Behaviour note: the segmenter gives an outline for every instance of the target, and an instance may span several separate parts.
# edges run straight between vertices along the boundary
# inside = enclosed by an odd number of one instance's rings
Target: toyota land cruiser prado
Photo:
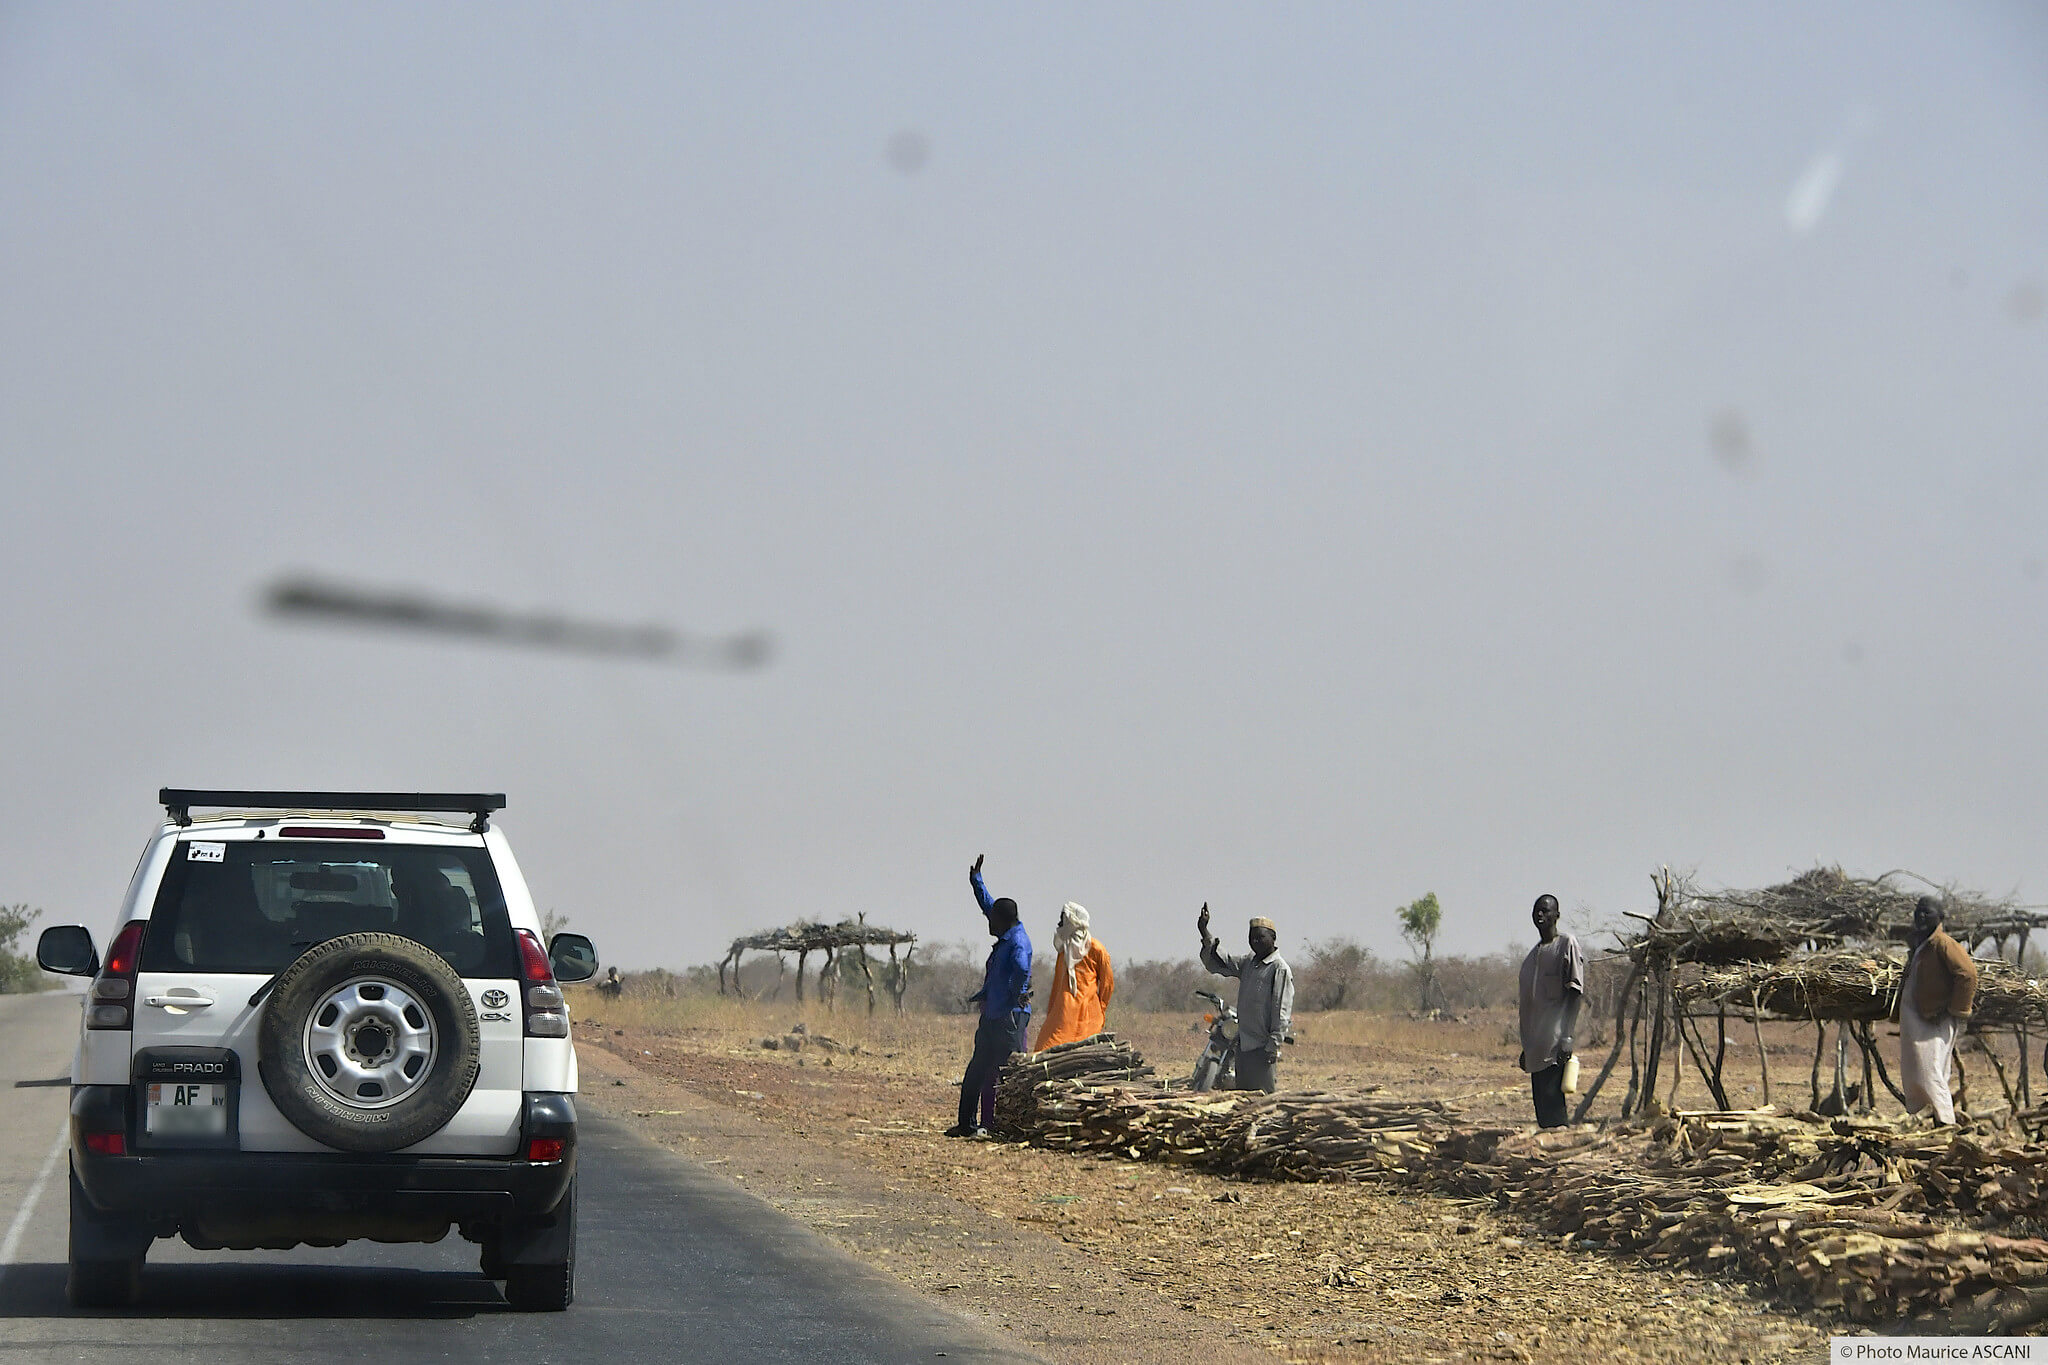
[[[433,1242],[457,1228],[517,1309],[560,1310],[572,1302],[575,1253],[577,1068],[560,983],[589,978],[597,963],[588,938],[564,933],[543,944],[541,922],[504,836],[489,823],[503,795],[163,790],[167,819],[141,856],[103,960],[85,928],[60,925],[42,933],[37,960],[48,971],[91,977],[71,1082],[69,1298],[81,1306],[132,1303],[151,1240],[176,1235],[199,1249],[334,1246],[355,1238]],[[193,819],[195,806],[227,812]]]

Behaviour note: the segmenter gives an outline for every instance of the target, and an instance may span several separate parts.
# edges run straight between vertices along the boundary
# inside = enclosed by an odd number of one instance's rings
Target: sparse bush
[[[41,915],[41,911],[23,903],[0,907],[0,994],[33,992],[46,989],[50,983],[47,977],[36,964],[32,954],[25,955],[15,952],[17,940]]]
[[[1307,1012],[1326,1011],[1360,1007],[1364,999],[1368,982],[1379,970],[1380,965],[1372,951],[1348,937],[1334,937],[1308,945],[1302,965],[1296,970],[1296,1010]]]
[[[1513,949],[1506,949],[1497,954],[1446,957],[1435,962],[1435,993],[1437,1007],[1455,1013],[1498,1007],[1514,1007],[1518,1004],[1520,963],[1524,954]]]
[[[1201,1007],[1193,993],[1198,989],[1214,989],[1217,980],[1197,962],[1187,959],[1143,961],[1116,964],[1116,987],[1111,1006],[1112,1015],[1118,1011],[1149,1013],[1189,1012]]]

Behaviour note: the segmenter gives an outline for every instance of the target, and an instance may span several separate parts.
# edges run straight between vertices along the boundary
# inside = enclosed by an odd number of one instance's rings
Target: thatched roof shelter
[[[1878,1021],[1892,1017],[1903,978],[1904,951],[1828,951],[1801,955],[1781,962],[1710,967],[1691,978],[1680,978],[1673,987],[1679,1000],[1688,1006],[1755,1008],[1780,1019]],[[1978,985],[1971,1022],[1975,1028],[2048,1024],[2048,984],[2001,959],[1978,960]]]
[[[1655,966],[1688,963],[1719,965],[1783,961],[1796,953],[1906,940],[1919,897],[1932,894],[1945,902],[1947,931],[1973,951],[1988,942],[2003,947],[2048,926],[2048,913],[2023,907],[2014,901],[1939,885],[1906,871],[1893,871],[1871,879],[1851,877],[1840,868],[1823,866],[1762,890],[1703,890],[1689,877],[1670,875],[1660,883],[1660,913],[1645,922],[1643,932],[1623,944],[1632,959]]]
[[[868,947],[887,947],[890,964],[889,987],[900,1013],[908,971],[908,953],[914,950],[916,934],[867,924],[864,914],[832,924],[803,920],[787,926],[735,938],[718,966],[721,995],[725,993],[728,967],[736,989],[742,953],[749,951],[793,954],[797,957],[796,995],[799,1002],[804,998],[804,974],[809,953],[824,952],[826,960],[819,970],[819,990],[824,994],[827,972],[835,965],[842,950],[856,948],[859,969],[868,986],[870,1012],[874,1004],[873,978],[866,951]],[[906,949],[899,960],[898,947]]]
[[[1863,1104],[1871,1104],[1876,1079],[1892,1085],[1876,1052],[1874,1024],[1890,1015],[1903,976],[1904,952],[1917,902],[1929,894],[1942,900],[1948,932],[1980,959],[1979,1005],[1971,1029],[2013,1028],[2024,1059],[2011,1094],[2016,1108],[2030,1096],[2027,1030],[2048,1021],[2048,989],[2025,976],[2024,965],[2029,937],[2048,926],[2048,911],[1936,883],[1901,869],[1873,878],[1852,877],[1837,866],[1821,866],[1759,890],[1703,890],[1692,877],[1661,869],[1655,876],[1657,914],[1632,916],[1643,927],[1621,937],[1620,951],[1633,965],[1617,1003],[1612,1051],[1576,1110],[1582,1120],[1626,1047],[1631,1076],[1622,1108],[1625,1116],[1655,1096],[1666,1061],[1675,1050],[1690,1058],[1720,1106],[1729,1103],[1720,1077],[1730,1015],[1752,1021],[1768,1099],[1771,1081],[1759,1023],[1766,1018],[1809,1020],[1821,1027],[1809,1084],[1818,1105],[1820,1064],[1828,1024],[1836,1030],[1835,1099],[1844,1096],[1847,1046],[1853,1040],[1864,1055]]]

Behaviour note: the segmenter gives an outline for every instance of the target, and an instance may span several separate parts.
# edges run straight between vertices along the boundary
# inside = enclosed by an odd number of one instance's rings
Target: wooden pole
[[[1623,1023],[1631,995],[1642,970],[1640,964],[1636,964],[1620,993],[1615,1012],[1614,1039],[1610,1052],[1602,1068],[1582,1097],[1573,1115],[1572,1123],[1583,1122],[1595,1098],[1614,1068],[1626,1040]]]
[[[1723,1080],[1725,1059],[1728,1041],[1727,1032],[1727,1017],[1725,1001],[1717,1004],[1717,1046],[1713,1066],[1714,1089],[1722,1098],[1723,1108],[1727,1107],[1725,1085]]]
[[[1751,1018],[1759,1057],[1762,1091],[1762,1105],[1767,1106],[1771,1105],[1771,1084],[1768,1057],[1761,1030],[1761,1004],[1757,988],[1753,986],[1752,990],[1753,1006]]]
[[[1817,1111],[1820,1104],[1820,1067],[1826,1039],[1826,1025],[1824,1021],[1816,1019],[1817,1038],[1810,1079],[1811,1099],[1810,1108]]]
[[[1873,1026],[1869,1021],[1863,1021],[1860,1025],[1862,1040],[1867,1054],[1875,1064],[1878,1076],[1886,1088],[1903,1107],[1906,1102],[1902,1092],[1893,1082],[1886,1067],[1875,1036]]]
[[[1862,1037],[1858,1033],[1857,1040],[1859,1048],[1862,1052],[1863,1068],[1863,1079],[1862,1110],[1866,1113],[1874,1112],[1876,1107],[1872,1049],[1864,1045]]]
[[[2001,1060],[1984,1037],[1973,1032],[1965,1035],[1963,1039],[1959,1039],[1959,1044],[1966,1039],[1973,1040],[1990,1062],[2005,1094],[2010,1111],[2017,1114],[2020,1106]]]
[[[1652,976],[1655,993],[1655,1011],[1646,1055],[1643,1095],[1646,1104],[1655,1098],[1660,1072],[1661,1056],[1665,1031],[1667,1005],[1669,994],[1661,967],[1653,970]]]
[[[1846,1057],[1847,1051],[1846,1022],[1838,1021],[1836,1025],[1836,1054],[1834,1068],[1834,1086],[1831,1098],[1836,1107],[1834,1112],[1844,1115],[1848,1112],[1846,1096]]]
[[[1641,1081],[1641,1069],[1642,1055],[1640,1045],[1639,1027],[1647,1007],[1647,985],[1639,979],[1636,988],[1636,996],[1629,1018],[1628,1040],[1631,1071],[1629,1085],[1624,1097],[1621,1113],[1624,1119],[1636,1111],[1642,1096]]]
[[[1704,1039],[1696,1048],[1692,1034],[1687,1027],[1691,1017],[1683,1008],[1674,1004],[1673,1018],[1686,1051],[1693,1061],[1718,1108],[1724,1110],[1730,1108],[1726,1095],[1721,1086],[1717,1072],[1710,1072],[1705,1059]]]
[[[2030,1046],[2030,1033],[2026,1021],[2022,1020],[2015,1030],[2015,1037],[2019,1052],[2019,1071],[2018,1092],[2023,1107],[2031,1107],[2029,1050]]]
[[[796,982],[796,1002],[802,1004],[804,1000],[804,980],[807,967],[808,950],[800,950],[797,955]]]
[[[1671,1081],[1664,1105],[1664,1112],[1669,1113],[1675,1110],[1678,1095],[1683,1079],[1683,1068],[1674,1054],[1671,1069]],[[1675,1017],[1680,1007],[1674,991],[1669,985],[1667,977],[1667,990],[1670,1010]]]

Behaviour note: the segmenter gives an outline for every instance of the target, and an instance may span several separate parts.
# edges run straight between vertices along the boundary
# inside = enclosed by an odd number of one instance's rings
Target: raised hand
[[[972,866],[972,872],[979,874],[982,870],[985,854],[978,854]]]
[[[1197,923],[1198,933],[1205,942],[1210,938],[1209,928],[1210,922],[1210,913],[1208,905],[1204,902],[1198,915]]]

